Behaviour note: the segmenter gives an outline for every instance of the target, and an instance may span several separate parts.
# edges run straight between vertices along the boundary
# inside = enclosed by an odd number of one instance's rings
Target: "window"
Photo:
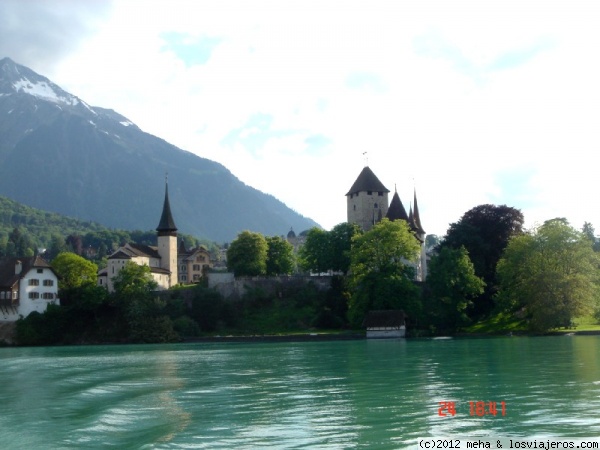
[[[187,270],[187,266],[185,265],[181,265],[180,267],[180,271],[182,272],[186,272]]]
[[[369,195],[372,195],[372,191],[367,191],[368,196]]]
[[[198,264],[194,264],[193,267],[193,271],[199,271],[201,270],[201,266]]]
[[[182,275],[181,278],[182,281],[187,281],[187,277],[186,275]]]
[[[28,285],[31,286],[39,286],[39,280],[37,279],[29,279]]]
[[[43,273],[43,269],[39,269],[38,267],[37,272],[37,273],[41,273],[39,274]]]
[[[383,196],[383,192],[378,192],[378,196]]]
[[[54,299],[54,294],[52,293],[43,293],[42,296],[43,299]]]
[[[1,291],[3,292],[0,292],[0,299],[4,299],[6,298],[5,295],[5,291]]]
[[[377,209],[378,208],[378,204],[376,203],[374,203],[374,208]]]
[[[43,281],[43,286],[54,286],[54,280],[46,279],[44,280]]]
[[[32,299],[38,299],[39,297],[39,293],[37,292],[30,292],[29,294],[29,298]]]

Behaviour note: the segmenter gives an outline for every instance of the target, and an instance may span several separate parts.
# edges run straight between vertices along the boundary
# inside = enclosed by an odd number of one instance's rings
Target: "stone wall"
[[[208,276],[209,287],[214,289],[218,292],[226,299],[240,299],[247,291],[259,289],[269,296],[279,296],[284,294],[287,289],[297,289],[312,282],[321,292],[330,289],[332,276],[289,276],[267,277],[242,277],[234,278],[233,274],[215,273],[209,273]]]

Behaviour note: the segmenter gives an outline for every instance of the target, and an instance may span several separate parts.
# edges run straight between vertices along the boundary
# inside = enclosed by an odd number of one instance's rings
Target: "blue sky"
[[[425,231],[441,235],[468,210],[482,203],[506,204],[523,210],[528,227],[555,217],[565,217],[578,228],[587,220],[600,229],[600,210],[594,203],[597,191],[595,156],[600,144],[600,64],[596,61],[600,40],[600,7],[589,1],[552,2],[522,1],[326,1],[158,0],[79,3],[67,0],[56,0],[51,8],[40,0],[24,2],[5,0],[0,10],[0,53],[29,66],[92,105],[113,108],[145,130],[191,152],[222,163],[244,182],[277,197],[290,207],[329,228],[346,220],[346,192],[367,162],[388,189],[397,189],[407,209],[416,186]],[[51,29],[67,30],[64,37]],[[13,36],[10,44],[1,36]]]

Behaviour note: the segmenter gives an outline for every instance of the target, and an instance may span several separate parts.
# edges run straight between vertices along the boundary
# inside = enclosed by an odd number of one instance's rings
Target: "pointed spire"
[[[422,226],[421,223],[418,207],[416,192],[416,187],[414,190],[414,212],[411,212],[412,217],[413,215],[413,220],[415,227],[419,233],[425,234],[425,231]]]
[[[165,176],[165,196],[162,213],[159,224],[156,230],[159,236],[162,235],[176,235],[177,228],[173,219],[171,212],[168,193],[168,172]]]

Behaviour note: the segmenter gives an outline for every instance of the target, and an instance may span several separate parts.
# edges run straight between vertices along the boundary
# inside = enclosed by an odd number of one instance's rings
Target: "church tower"
[[[346,195],[347,199],[347,222],[358,224],[365,231],[370,230],[374,224],[378,222],[385,217],[388,211],[388,193],[390,192],[381,182],[369,167],[365,166],[352,186]]]
[[[177,248],[177,229],[171,213],[168,192],[168,181],[165,179],[165,195],[162,214],[157,229],[158,252],[161,258],[161,268],[170,272],[170,280],[169,287],[176,285],[178,281]]]

